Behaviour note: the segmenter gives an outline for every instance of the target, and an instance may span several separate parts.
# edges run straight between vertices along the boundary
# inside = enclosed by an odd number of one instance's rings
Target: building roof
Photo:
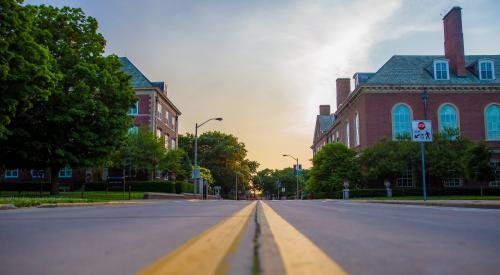
[[[446,59],[446,57],[442,55],[394,55],[374,74],[364,83],[371,84],[487,84],[492,83],[496,84],[500,83],[500,55],[465,55],[465,64],[467,73],[465,77],[459,77],[450,71],[450,80],[435,80],[433,74],[433,60]],[[487,60],[492,60],[494,63],[495,80],[480,80],[477,71],[477,62],[484,59]]]
[[[333,124],[335,120],[335,116],[333,114],[331,115],[318,115],[317,117],[318,119],[320,132],[324,132],[328,130]]]
[[[122,67],[123,71],[131,76],[131,83],[133,88],[142,88],[155,87],[157,86],[153,85],[151,81],[145,77],[139,69],[126,57],[119,57],[121,64],[122,62]]]

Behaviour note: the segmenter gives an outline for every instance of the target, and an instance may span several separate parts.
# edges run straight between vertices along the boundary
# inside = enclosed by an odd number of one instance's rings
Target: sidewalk
[[[356,202],[371,203],[396,204],[409,205],[432,206],[454,207],[477,208],[496,209],[500,209],[500,200],[430,200],[426,201],[420,200],[422,201],[414,200],[352,200]]]

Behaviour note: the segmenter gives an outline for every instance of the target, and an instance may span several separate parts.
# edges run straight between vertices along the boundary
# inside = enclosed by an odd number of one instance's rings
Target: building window
[[[457,110],[453,105],[449,104],[443,104],[439,109],[439,123],[440,133],[445,133],[450,130],[453,130],[458,129],[458,114]]]
[[[39,179],[44,178],[44,175],[45,171],[43,170],[32,170],[34,169],[30,170],[30,174],[33,179]]]
[[[177,130],[176,127],[177,118],[176,117],[172,117],[172,128],[175,132]]]
[[[18,178],[19,176],[19,169],[6,169],[5,172],[4,176],[6,179],[9,178]]]
[[[160,138],[162,137],[162,133],[161,129],[157,129],[156,132],[157,137]]]
[[[403,171],[402,172],[396,179],[397,186],[402,187],[413,187],[413,178],[412,171],[411,167],[409,167]]]
[[[407,137],[411,137],[411,113],[410,108],[404,104],[400,104],[393,108],[392,122],[393,134],[393,139],[396,140],[401,139]]]
[[[479,64],[479,74],[480,80],[493,80],[494,78],[494,65],[493,61],[480,61]]]
[[[61,168],[58,174],[59,178],[71,178],[72,176],[72,169],[70,167],[66,167],[62,169]]]
[[[137,134],[138,132],[138,127],[136,126],[132,126],[134,127],[130,127],[128,130],[128,134]]]
[[[449,70],[448,61],[444,60],[437,60],[435,61],[434,62],[434,74],[435,80],[448,80],[449,78]]]
[[[486,139],[489,140],[500,140],[500,105],[496,104],[492,104],[487,107],[485,113],[486,119]]]
[[[494,180],[489,182],[489,185],[492,187],[500,187],[500,160],[492,160],[491,163],[493,170],[494,176]]]
[[[169,148],[169,139],[170,139],[168,134],[164,136],[166,137],[164,139],[165,145],[165,149],[168,150]]]
[[[128,114],[131,115],[137,115],[138,113],[138,100],[133,107],[129,110]]]
[[[349,149],[350,147],[350,139],[349,126],[349,122],[347,121],[346,120],[345,136],[345,144]]]
[[[338,143],[340,139],[339,133],[340,132],[336,131],[336,137],[335,141]]]
[[[448,178],[443,180],[443,183],[445,187],[458,187],[462,186],[462,179],[458,178]]]
[[[171,139],[171,148],[173,151],[176,147],[176,140],[175,139]]]
[[[157,106],[157,116],[159,120],[162,120],[162,105],[158,103]]]
[[[360,145],[359,128],[359,116],[357,112],[355,114],[354,125],[354,129],[355,133],[354,134],[355,142],[355,146],[359,146]]]
[[[166,112],[166,125],[169,126],[170,125],[170,121],[171,117],[169,112],[167,110]]]

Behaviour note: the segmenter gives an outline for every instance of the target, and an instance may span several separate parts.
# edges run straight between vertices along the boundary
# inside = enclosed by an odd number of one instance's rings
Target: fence
[[[500,188],[484,187],[465,188],[461,187],[462,188],[427,188],[427,196],[500,196]],[[386,189],[350,189],[350,198],[362,198],[383,197],[387,197],[387,193]],[[422,188],[394,188],[392,191],[392,197],[423,196]],[[342,199],[342,190],[331,192],[321,192],[312,194],[314,199],[330,198],[331,199]]]

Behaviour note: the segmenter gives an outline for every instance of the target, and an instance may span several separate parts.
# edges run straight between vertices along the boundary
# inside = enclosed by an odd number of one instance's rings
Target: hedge
[[[173,193],[174,189],[173,182],[169,181],[125,181],[125,188],[127,192],[130,185],[131,191],[138,192],[152,192]],[[33,192],[39,192],[42,186],[44,191],[50,191],[50,183],[46,182],[4,182],[0,184],[0,191],[10,191]],[[175,188],[176,193],[193,193],[194,189],[193,184],[185,181],[176,181]],[[85,183],[85,191],[106,191],[106,183],[102,183]],[[107,187],[109,191],[119,191],[123,190],[123,185],[119,184],[111,184]],[[78,191],[82,185],[81,183],[79,184],[70,184],[70,186],[74,187],[72,191]],[[68,184],[60,183],[60,186],[67,186]]]

